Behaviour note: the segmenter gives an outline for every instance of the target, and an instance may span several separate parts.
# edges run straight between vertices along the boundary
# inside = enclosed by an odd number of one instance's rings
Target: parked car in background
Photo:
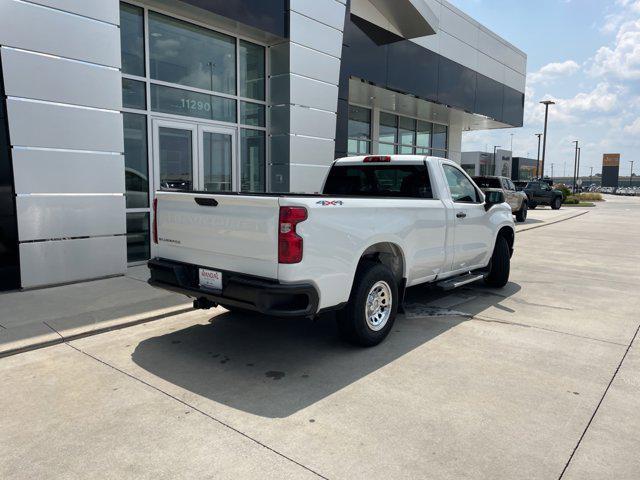
[[[563,201],[563,195],[561,191],[554,189],[545,181],[533,181],[528,183],[524,190],[524,191],[528,198],[528,208],[533,209],[540,205],[547,205],[555,210],[560,209]]]
[[[526,194],[522,191],[518,191],[514,183],[509,178],[494,176],[476,176],[472,178],[484,193],[491,189],[498,189],[502,191],[505,197],[506,202],[510,205],[513,214],[515,215],[518,222],[525,222],[527,217],[528,207],[528,199]]]

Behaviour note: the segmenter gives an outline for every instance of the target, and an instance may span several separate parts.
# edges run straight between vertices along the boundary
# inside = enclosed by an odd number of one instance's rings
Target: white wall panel
[[[326,166],[330,164],[334,157],[335,151],[335,144],[334,140],[307,137],[301,136],[290,136],[290,148],[291,162],[297,164],[307,165]]]
[[[294,11],[337,29],[343,31],[344,27],[345,5],[335,0],[290,0],[290,9]]]
[[[125,189],[124,164],[124,156],[120,154],[116,155],[99,153],[25,149],[15,148],[12,153],[15,189],[17,194],[42,193],[124,193]]]
[[[34,3],[39,4],[102,21],[114,24],[119,25],[119,0],[28,0]]]
[[[12,144],[16,146],[43,147],[66,149],[98,151],[123,152],[123,130],[122,115],[117,112],[26,101],[9,98],[7,102],[8,117]]]
[[[290,109],[290,129],[292,134],[320,137],[323,138],[334,139],[336,130],[336,114],[318,110],[292,105]]]
[[[525,92],[526,80],[526,76],[518,73],[507,67],[506,66],[504,71],[505,75],[504,84],[521,92]]]
[[[443,31],[440,31],[438,35],[440,36],[440,49],[442,55],[452,60],[473,70],[477,71],[478,67],[478,50],[475,49],[467,44]]]
[[[315,79],[320,80],[337,85],[339,83],[340,59],[291,42],[290,55],[291,72]]]
[[[22,243],[19,248],[20,252],[21,279],[23,288],[36,287],[83,280],[112,275],[124,274],[126,270],[126,236],[121,236],[103,237],[45,242]]]
[[[333,112],[337,112],[338,86],[296,75],[290,75],[290,100],[292,104],[301,105]]]
[[[121,75],[119,71],[115,69],[84,63],[6,48],[1,48],[6,95],[41,100],[108,109],[118,110],[122,109],[122,92]]]
[[[454,10],[452,10],[445,5],[443,5],[439,19],[439,23],[440,29],[445,31],[451,35],[468,44],[474,48],[477,48],[479,30],[476,25],[472,23],[462,16],[458,15]]]
[[[20,242],[35,240],[42,240],[71,237],[98,236],[121,234],[126,233],[125,214],[125,201],[123,195],[95,195],[85,196],[67,195],[63,196],[57,195],[27,195],[16,197],[19,238]]]
[[[492,79],[501,83],[505,83],[505,70],[507,67],[501,63],[490,57],[478,51],[478,56],[477,71],[481,74]]]
[[[119,68],[121,63],[119,28],[115,25],[105,23],[37,5],[16,0],[0,0],[0,45],[8,46],[50,54]]]
[[[340,58],[342,50],[342,40],[343,36],[341,32],[337,30],[294,12],[290,12],[290,37],[292,42],[300,44],[331,55]]]
[[[314,193],[321,192],[324,180],[329,170],[330,165],[320,167],[314,166],[291,164],[290,167],[290,183],[292,192],[301,192]]]

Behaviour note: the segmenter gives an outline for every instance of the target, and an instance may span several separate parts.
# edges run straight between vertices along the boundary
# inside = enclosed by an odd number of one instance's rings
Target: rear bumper
[[[222,271],[223,281],[223,287],[220,292],[199,287],[198,272],[199,266],[183,263],[160,259],[153,259],[148,262],[151,276],[147,283],[155,287],[183,294],[196,299],[206,299],[217,304],[246,309],[269,315],[283,317],[298,317],[315,315],[318,311],[319,296],[315,287],[310,284],[282,284],[275,281],[253,277],[229,271]]]

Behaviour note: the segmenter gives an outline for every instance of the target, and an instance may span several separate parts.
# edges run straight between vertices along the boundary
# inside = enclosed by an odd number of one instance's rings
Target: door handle
[[[461,219],[466,218],[467,214],[463,212],[458,212],[456,215],[456,217]]]

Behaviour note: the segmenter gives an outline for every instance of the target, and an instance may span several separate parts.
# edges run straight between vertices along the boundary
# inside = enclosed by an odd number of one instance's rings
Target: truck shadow
[[[366,377],[371,373],[388,365],[399,358],[492,306],[500,307],[500,302],[521,290],[519,285],[510,282],[503,290],[492,290],[479,286],[452,292],[444,292],[422,286],[408,289],[406,314],[399,315],[389,338],[377,347],[366,349],[354,347],[339,339],[333,315],[328,314],[315,321],[304,319],[271,319],[256,315],[225,312],[213,317],[208,325],[200,324],[145,340],[137,346],[132,356],[134,362],[157,377],[203,397],[251,414],[272,418],[287,417]]]

